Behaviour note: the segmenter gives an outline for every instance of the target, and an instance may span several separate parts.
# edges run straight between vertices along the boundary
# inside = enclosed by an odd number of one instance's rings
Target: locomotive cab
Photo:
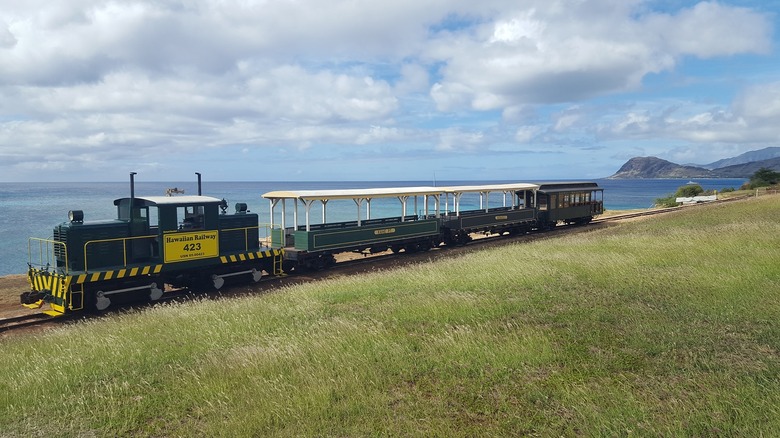
[[[156,262],[154,263],[187,261],[219,256],[219,208],[222,203],[220,199],[204,196],[179,196],[177,197],[151,197],[123,198],[113,201],[118,209],[118,220],[128,224],[130,238],[126,241],[126,255],[128,263]]]

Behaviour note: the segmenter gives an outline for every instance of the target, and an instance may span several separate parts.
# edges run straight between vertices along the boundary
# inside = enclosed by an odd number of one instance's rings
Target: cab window
[[[177,219],[179,223],[179,230],[196,230],[204,228],[204,206],[183,206],[177,208]]]

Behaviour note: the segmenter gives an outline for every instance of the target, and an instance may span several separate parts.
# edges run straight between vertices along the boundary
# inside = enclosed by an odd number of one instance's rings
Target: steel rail
[[[36,314],[30,314],[0,319],[0,332],[3,332],[44,323],[52,320],[56,318],[44,313],[38,313]]]

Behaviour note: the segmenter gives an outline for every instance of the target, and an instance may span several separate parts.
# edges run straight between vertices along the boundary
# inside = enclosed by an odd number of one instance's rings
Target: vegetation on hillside
[[[686,184],[686,185],[679,187],[675,193],[655,200],[655,205],[661,207],[672,207],[678,205],[676,199],[680,197],[693,197],[701,195],[708,195],[714,193],[711,191],[705,191],[699,184]]]
[[[679,187],[675,194],[669,195],[664,197],[656,198],[655,205],[659,207],[673,207],[678,205],[675,198],[684,197],[690,197],[714,194],[714,191],[705,191],[699,184],[688,184]],[[767,168],[761,168],[752,175],[749,181],[742,185],[739,190],[752,190],[757,188],[774,186],[780,183],[780,173]],[[724,193],[733,192],[735,188],[724,188],[719,193]]]
[[[141,311],[67,326],[36,336],[17,336],[0,341],[0,430],[4,436],[569,436],[780,436],[780,240],[777,197],[767,197],[680,211],[663,217],[557,238],[546,238],[405,268],[290,287],[277,293],[246,298],[161,305]]]
[[[743,189],[753,189],[772,186],[780,183],[780,173],[767,168],[762,167],[752,175],[750,179],[743,187]]]

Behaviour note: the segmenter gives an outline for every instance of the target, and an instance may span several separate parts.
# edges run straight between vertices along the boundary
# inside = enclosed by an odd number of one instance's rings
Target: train
[[[130,197],[113,200],[118,212],[115,219],[86,221],[82,210],[68,211],[68,220],[55,226],[50,238],[29,238],[28,278],[30,290],[20,294],[21,304],[27,308],[40,309],[53,317],[81,311],[102,311],[115,304],[145,300],[158,301],[168,289],[218,290],[228,283],[259,282],[263,277],[288,275],[303,271],[325,269],[334,265],[338,254],[349,252],[368,254],[384,252],[413,253],[443,246],[466,245],[475,233],[491,235],[515,235],[549,230],[559,225],[584,225],[603,212],[603,189],[594,182],[556,182],[450,186],[395,187],[327,190],[280,190],[261,194],[270,206],[269,222],[261,222],[258,214],[248,211],[246,203],[236,203],[231,213],[226,200],[202,194],[201,174],[196,172],[198,195],[166,196],[135,196],[135,171],[130,176]],[[355,217],[351,220],[329,220],[327,207],[340,202],[354,205]],[[397,201],[397,214],[372,217],[372,202],[388,202]]]

